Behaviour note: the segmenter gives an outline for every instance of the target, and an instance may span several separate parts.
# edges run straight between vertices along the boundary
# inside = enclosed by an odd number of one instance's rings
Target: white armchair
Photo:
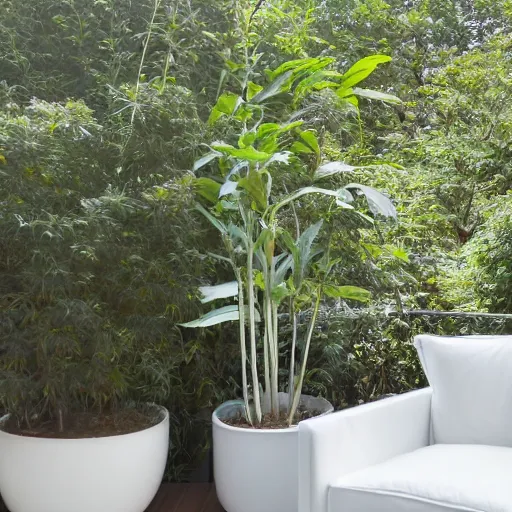
[[[415,391],[349,409],[316,419],[300,422],[299,477],[299,512],[328,512],[327,502],[329,490],[340,478],[425,446],[429,445],[431,389]]]
[[[432,387],[407,393],[302,422],[299,426],[299,512],[512,512],[512,337],[448,338],[422,336],[416,339],[416,346]]]

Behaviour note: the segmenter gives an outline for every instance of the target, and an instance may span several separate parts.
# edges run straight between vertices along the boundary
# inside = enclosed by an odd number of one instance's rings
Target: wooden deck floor
[[[146,512],[224,512],[217,500],[213,484],[203,483],[195,483],[191,484],[163,484],[154,500]],[[0,498],[0,512],[8,512]]]
[[[154,500],[146,512],[224,512],[216,497],[215,490],[213,484],[203,483],[193,483],[191,484],[163,484]]]

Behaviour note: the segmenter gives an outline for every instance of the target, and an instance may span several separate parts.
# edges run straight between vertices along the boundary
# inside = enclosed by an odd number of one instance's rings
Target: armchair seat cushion
[[[394,458],[383,463],[343,476],[330,486],[328,497],[328,512],[452,512],[456,511],[473,512],[512,512],[512,448],[482,445],[444,445],[440,444],[426,447]]]

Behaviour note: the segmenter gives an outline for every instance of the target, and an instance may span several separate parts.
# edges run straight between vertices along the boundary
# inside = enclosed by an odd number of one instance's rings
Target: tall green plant
[[[309,351],[322,299],[326,296],[367,302],[371,296],[368,291],[355,286],[336,286],[329,281],[330,272],[340,262],[331,256],[330,245],[331,231],[324,234],[320,245],[323,220],[303,228],[295,213],[295,230],[289,228],[282,215],[285,208],[295,209],[303,197],[312,195],[327,198],[328,202],[319,203],[332,214],[342,210],[352,210],[366,221],[373,222],[371,218],[357,210],[354,204],[355,194],[365,195],[371,212],[395,218],[395,208],[389,199],[373,188],[354,183],[335,190],[318,187],[316,182],[339,173],[351,172],[354,168],[342,162],[323,162],[319,142],[314,131],[307,128],[296,113],[301,103],[311,92],[329,89],[357,108],[357,95],[392,102],[400,102],[396,97],[355,87],[371,74],[379,64],[389,61],[389,57],[376,55],[358,61],[344,74],[331,70],[332,58],[309,58],[287,62],[268,74],[271,80],[265,88],[248,80],[242,94],[224,93],[213,108],[210,118],[212,125],[225,115],[241,125],[237,146],[218,141],[210,144],[210,152],[195,163],[194,172],[215,167],[219,173],[215,178],[197,177],[196,184],[199,192],[210,204],[209,209],[199,204],[198,209],[220,233],[227,254],[214,256],[230,263],[235,277],[233,282],[201,288],[204,303],[237,296],[238,302],[209,312],[197,320],[182,324],[186,327],[206,327],[228,321],[239,321],[240,350],[242,361],[242,386],[247,420],[254,425],[260,424],[266,412],[279,419],[283,413],[279,403],[280,348],[279,315],[283,309],[293,318],[292,359],[289,376],[289,401],[285,412],[290,426],[294,420],[300,400]],[[279,171],[284,169],[305,173],[311,184],[279,196]],[[303,355],[296,375],[295,358],[297,338],[297,314],[306,308],[312,311],[306,336]],[[280,122],[266,122],[272,108],[283,113]],[[263,361],[264,388],[260,382],[259,359]],[[252,400],[249,394],[249,378],[246,361],[249,360]],[[294,108],[292,112],[282,106],[288,101]],[[261,359],[257,354],[261,348],[263,352]]]

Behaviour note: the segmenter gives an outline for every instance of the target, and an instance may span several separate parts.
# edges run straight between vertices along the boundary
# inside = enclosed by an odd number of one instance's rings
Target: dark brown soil
[[[78,439],[115,436],[137,432],[151,427],[157,424],[161,419],[159,411],[151,409],[145,410],[132,408],[119,411],[99,414],[95,413],[78,413],[66,416],[63,420],[64,430],[60,432],[58,420],[49,421],[30,429],[20,429],[14,421],[8,421],[3,428],[4,432],[27,437],[73,439]]]
[[[289,428],[287,417],[284,413],[280,418],[276,418],[274,415],[268,414],[263,416],[262,421],[260,425],[251,425],[244,416],[240,415],[236,418],[222,419],[223,422],[229,425],[241,428],[256,429],[282,429]],[[292,426],[296,425],[301,421],[315,417],[321,414],[319,411],[311,411],[299,409],[296,414]]]

